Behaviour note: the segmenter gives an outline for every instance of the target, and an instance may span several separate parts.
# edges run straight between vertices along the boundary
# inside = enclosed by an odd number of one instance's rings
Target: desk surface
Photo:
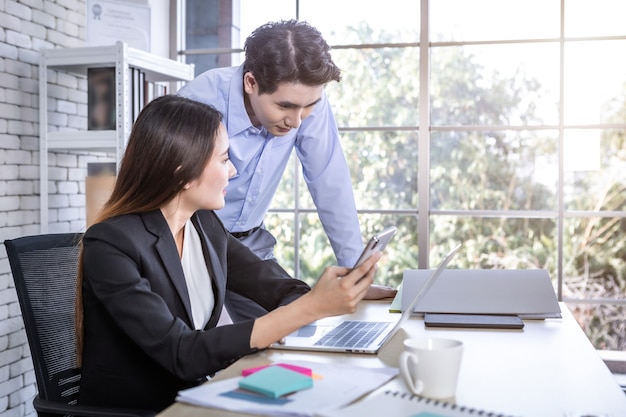
[[[455,400],[458,404],[509,415],[535,417],[566,417],[570,412],[602,417],[626,417],[626,396],[565,305],[561,304],[563,319],[525,320],[524,330],[446,329],[425,329],[422,318],[411,318],[377,355],[338,353],[309,353],[270,349],[241,359],[214,378],[223,379],[239,375],[244,368],[280,361],[301,360],[331,363],[343,363],[366,367],[397,367],[403,340],[408,337],[423,335],[461,339],[465,346]],[[242,416],[240,414],[176,403],[162,412],[159,417],[179,417]],[[356,314],[350,317],[359,319],[380,318],[388,314],[389,302],[368,301],[361,303]],[[408,390],[399,376],[384,385],[381,389]]]

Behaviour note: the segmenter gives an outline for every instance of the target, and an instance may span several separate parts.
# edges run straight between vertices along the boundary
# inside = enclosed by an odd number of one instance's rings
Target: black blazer
[[[200,235],[205,259],[212,280],[215,297],[214,312],[205,328],[199,332],[193,329],[189,296],[181,264],[172,234],[160,210],[147,213],[122,216],[91,226],[84,235],[83,298],[85,331],[82,372],[79,402],[85,404],[151,409],[159,411],[174,402],[177,391],[198,384],[217,371],[223,369],[242,356],[253,352],[249,344],[253,320],[215,328],[224,303],[226,288],[255,301],[268,310],[289,303],[311,289],[303,281],[293,279],[274,261],[262,261],[228,232],[213,211],[199,211],[191,218]]]

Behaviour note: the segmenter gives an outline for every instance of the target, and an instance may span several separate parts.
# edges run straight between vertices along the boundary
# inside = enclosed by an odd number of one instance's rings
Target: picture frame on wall
[[[105,46],[112,45],[119,41],[126,43],[128,46],[145,51],[150,53],[151,21],[151,13],[149,5],[144,1],[100,0],[86,0],[86,12],[87,46]]]

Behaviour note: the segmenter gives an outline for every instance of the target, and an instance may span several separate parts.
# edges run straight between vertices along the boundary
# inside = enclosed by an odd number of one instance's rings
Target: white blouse
[[[202,247],[199,235],[192,222],[188,220],[185,225],[181,262],[189,294],[194,324],[195,329],[203,329],[210,318],[215,304],[215,300],[210,275],[204,260],[204,256],[202,252]]]
[[[204,328],[210,318],[214,308],[215,302],[211,279],[208,269],[205,263],[199,234],[190,219],[185,225],[181,262],[189,294],[195,330]],[[233,322],[224,306],[217,324],[219,326]]]

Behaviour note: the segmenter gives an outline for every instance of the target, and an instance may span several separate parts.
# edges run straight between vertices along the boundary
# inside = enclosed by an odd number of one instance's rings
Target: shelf
[[[41,233],[47,233],[48,227],[48,151],[88,151],[114,153],[118,164],[121,160],[131,128],[132,87],[132,68],[139,69],[145,76],[145,80],[151,83],[189,81],[194,78],[194,65],[182,63],[127,46],[124,42],[118,42],[114,45],[89,47],[42,49],[39,70],[40,178],[40,217]],[[87,78],[88,68],[115,67],[115,84],[116,128],[111,130],[87,130],[87,123],[84,130],[50,130],[48,123],[48,71],[62,71]],[[68,129],[66,126],[58,129]]]
[[[88,67],[95,67],[114,66],[123,55],[126,59],[128,66],[140,68],[145,72],[147,80],[155,82],[182,81],[191,81],[194,77],[194,66],[178,62],[148,53],[144,51],[129,47],[123,43],[119,42],[111,46],[47,49],[42,52],[42,59],[48,68],[70,72],[86,76]]]
[[[113,152],[116,150],[117,142],[117,134],[115,130],[94,130],[90,131],[62,131],[48,132],[48,150],[87,150]]]

